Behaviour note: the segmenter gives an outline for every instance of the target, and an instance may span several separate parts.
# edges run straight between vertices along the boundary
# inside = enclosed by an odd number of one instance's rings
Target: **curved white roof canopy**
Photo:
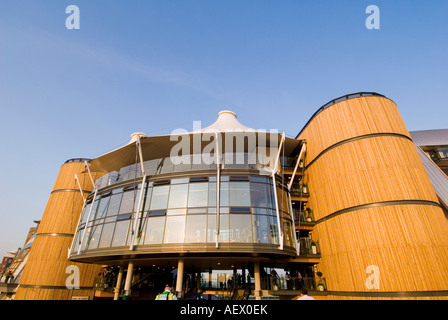
[[[232,131],[236,132],[241,131],[254,131],[254,129],[248,127],[243,125],[237,120],[237,115],[233,112],[228,110],[224,110],[218,113],[218,119],[211,125],[200,130],[202,132],[218,131],[219,132]]]
[[[235,113],[231,111],[225,110],[218,113],[218,119],[211,125],[193,132],[175,133],[169,135],[157,136],[148,136],[140,132],[132,133],[130,142],[126,145],[102,155],[92,160],[90,168],[91,172],[109,172],[116,171],[128,165],[135,164],[138,158],[137,137],[140,137],[143,157],[144,161],[167,157],[169,157],[172,149],[183,139],[190,139],[190,154],[196,153],[198,149],[194,144],[199,141],[201,150],[214,141],[211,134],[206,137],[207,133],[218,132],[223,142],[228,135],[232,138],[252,134],[256,136],[257,146],[270,147],[273,142],[276,147],[280,146],[281,134],[277,133],[269,135],[269,131],[258,131],[243,125],[238,121]],[[286,138],[284,149],[284,155],[289,156],[299,152],[302,140]],[[240,152],[236,148],[236,144],[232,144],[232,149],[226,149],[226,144],[220,143],[221,152]],[[245,146],[245,152],[254,152],[254,150],[246,150],[248,146]]]

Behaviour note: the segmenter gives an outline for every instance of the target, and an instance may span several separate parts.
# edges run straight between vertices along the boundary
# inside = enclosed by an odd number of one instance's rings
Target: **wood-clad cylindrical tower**
[[[317,267],[326,281],[329,299],[369,299],[388,298],[423,299],[448,298],[448,223],[440,206],[436,195],[407,129],[394,102],[381,95],[369,93],[349,95],[335,100],[321,108],[310,120],[296,138],[307,140],[306,171],[305,178],[309,188],[310,196],[308,205],[313,211],[317,223],[311,237],[317,241],[321,252],[321,261]]]
[[[71,300],[74,296],[92,299],[93,295],[93,284],[94,278],[101,270],[101,266],[84,264],[71,262],[68,258],[68,251],[71,246],[83,205],[83,199],[92,191],[93,187],[90,177],[85,171],[84,159],[72,159],[63,164],[59,172],[37,231],[15,298],[17,300]],[[77,173],[83,196],[75,179]],[[99,178],[98,174],[94,173],[93,179]]]

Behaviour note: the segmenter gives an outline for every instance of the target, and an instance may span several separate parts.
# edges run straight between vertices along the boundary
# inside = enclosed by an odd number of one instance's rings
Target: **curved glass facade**
[[[74,254],[93,250],[131,246],[132,232],[135,221],[139,248],[144,247],[177,244],[204,244],[216,242],[217,226],[219,225],[219,243],[268,244],[279,245],[279,234],[273,185],[271,177],[251,175],[220,175],[220,211],[218,216],[216,209],[216,175],[205,175],[149,181],[144,184],[142,210],[137,218],[136,213],[142,184],[113,186],[100,190],[93,201],[90,195],[85,207],[72,250]],[[294,234],[287,191],[282,188],[277,188],[278,205],[284,232],[284,245],[294,247]],[[111,174],[103,176],[103,181],[110,181]],[[120,182],[120,177],[116,176],[114,184]],[[123,174],[121,181],[126,180]],[[219,215],[219,224],[216,220]]]

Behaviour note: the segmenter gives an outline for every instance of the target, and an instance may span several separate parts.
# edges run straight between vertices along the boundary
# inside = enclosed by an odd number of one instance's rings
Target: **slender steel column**
[[[261,284],[260,271],[260,267],[259,262],[255,262],[254,265],[254,281],[255,287],[254,292],[256,300],[261,300]]]
[[[183,286],[182,288],[183,282],[184,264],[184,260],[180,259],[179,258],[177,272],[176,290],[176,294],[178,298],[183,298]]]
[[[125,300],[129,299],[128,298],[131,294],[131,288],[133,275],[133,271],[134,265],[133,261],[130,261],[128,265],[128,267],[126,277],[125,286],[124,288],[125,290],[123,298]]]
[[[117,279],[116,286],[114,290],[114,300],[118,300],[119,298],[119,293],[121,289],[121,285],[123,274],[123,267],[121,266],[120,265],[118,277]]]

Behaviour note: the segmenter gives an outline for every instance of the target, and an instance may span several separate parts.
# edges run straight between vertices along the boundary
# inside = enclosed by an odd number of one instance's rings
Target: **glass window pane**
[[[184,239],[185,229],[185,216],[168,216],[166,222],[166,228],[164,238],[164,243],[183,243]]]
[[[73,247],[71,252],[74,253],[78,251],[79,246],[81,237],[83,232],[84,232],[84,227],[83,229],[79,229],[77,232],[75,240],[73,244]]]
[[[208,206],[211,207],[216,207],[216,182],[210,182],[209,185],[208,202]]]
[[[164,185],[162,186],[157,186],[153,187],[152,195],[151,199],[150,210],[155,210],[166,209],[167,207],[169,189],[170,185]]]
[[[116,223],[115,231],[114,234],[112,244],[113,247],[124,246],[126,245],[126,240],[128,235],[128,231],[130,223],[130,220],[123,220],[125,221],[120,221]]]
[[[252,218],[251,215],[241,214],[236,214],[234,215],[230,215],[230,242],[243,242],[248,243],[252,242],[252,226],[251,222]]]
[[[122,195],[122,193],[117,193],[119,194],[115,194],[110,197],[110,201],[109,206],[107,210],[107,216],[117,215],[118,213]]]
[[[105,217],[110,200],[110,196],[106,196],[108,197],[101,198],[99,202],[97,213],[95,217],[95,219],[99,219],[100,218]]]
[[[220,230],[219,241],[222,242],[229,242],[230,238],[229,221],[229,214],[220,214],[220,224],[219,228]]]
[[[87,247],[89,249],[96,249],[98,245],[99,241],[99,240],[103,226],[102,224],[93,227],[91,232],[89,236]]]
[[[81,237],[80,241],[82,241],[82,243],[81,250],[85,250],[88,246],[89,241],[92,230],[92,229],[93,228],[89,227],[84,231],[86,231],[85,233],[86,234],[81,234],[80,238]],[[84,233],[83,231],[83,230],[78,231]],[[83,236],[84,235],[84,238],[82,238]]]
[[[250,184],[251,190],[251,198],[252,206],[255,207],[260,207],[264,208],[268,207],[267,200],[266,188],[266,184],[256,183],[252,183]]]
[[[187,211],[184,207],[183,209],[171,209],[166,211],[166,214],[169,215],[185,215]]]
[[[206,240],[206,231],[207,215],[191,215],[187,217],[186,227],[185,240],[186,243],[204,243]]]
[[[270,243],[277,244],[279,244],[278,232],[277,221],[276,216],[267,216],[269,217],[270,227],[269,229]]]
[[[115,225],[115,223],[109,223],[104,225],[99,244],[98,248],[108,247],[110,246],[113,232]]]
[[[147,219],[147,226],[144,243],[147,244],[161,244],[163,240],[164,231],[165,223],[165,218],[163,215],[162,217],[158,217],[150,218]]]
[[[253,222],[254,242],[257,243],[268,243],[270,242],[269,231],[269,221],[267,216],[265,215],[253,215],[254,224]]]
[[[145,195],[145,199],[144,210],[145,212],[148,211],[150,206],[152,193],[152,187],[148,187]]]
[[[125,213],[133,212],[134,204],[134,195],[140,193],[136,190],[131,190],[133,191],[128,191],[123,193],[123,195],[121,203],[119,212],[120,214]]]
[[[216,242],[216,215],[208,215],[207,220],[207,242],[211,242],[212,243]]]
[[[284,233],[285,237],[284,241],[286,246],[294,246],[294,238],[292,225],[291,221],[286,220],[283,224],[284,226]]]
[[[229,192],[230,206],[250,206],[250,193],[249,182],[230,182],[230,188]]]
[[[229,182],[221,182],[220,187],[220,205],[221,207],[225,206],[229,206]]]
[[[187,183],[189,182],[189,178],[178,178],[176,179],[172,179],[171,182],[172,186],[174,184],[182,184]]]
[[[187,206],[188,188],[188,184],[180,184],[178,185],[172,185],[170,191],[168,207],[171,208],[184,208]]]
[[[208,183],[206,182],[202,183],[190,183],[189,188],[188,207],[207,207]]]
[[[90,210],[92,203],[87,203],[84,209],[82,219],[80,224],[85,223],[87,221],[87,217],[90,211]]]

